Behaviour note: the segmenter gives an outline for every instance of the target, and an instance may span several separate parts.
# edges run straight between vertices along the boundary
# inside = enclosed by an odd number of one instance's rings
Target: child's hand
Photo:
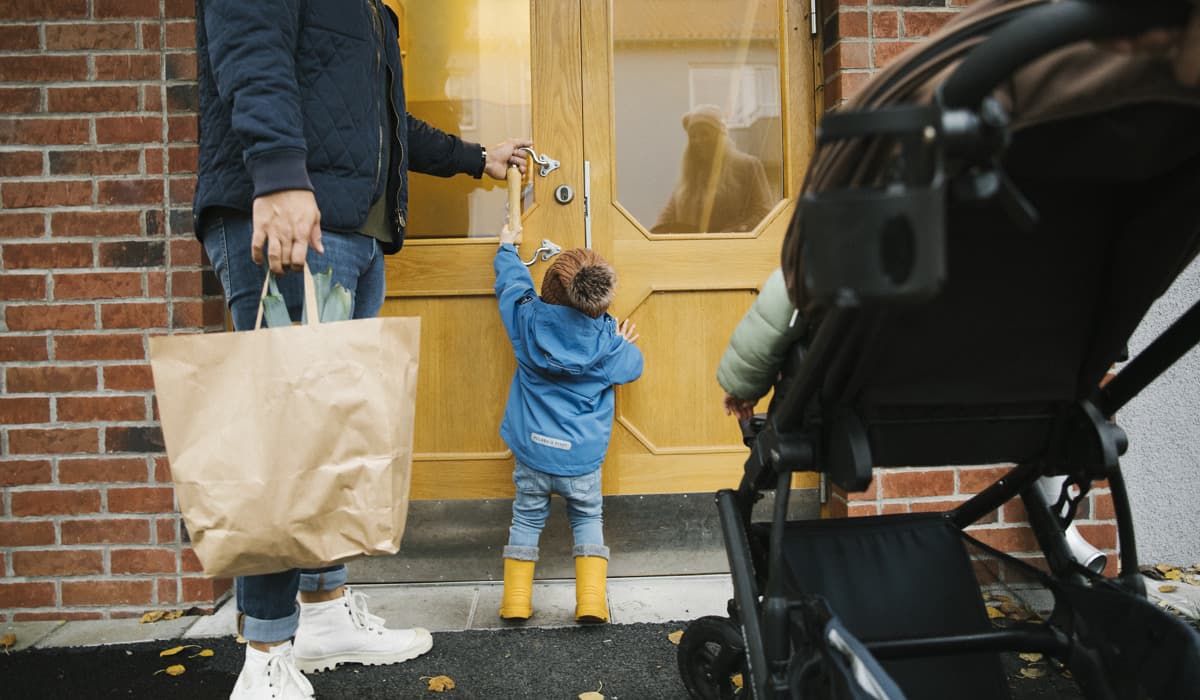
[[[636,327],[627,317],[625,320],[621,321],[617,329],[618,335],[622,336],[627,341],[631,343],[635,342],[641,335],[634,332]]]
[[[733,415],[742,420],[747,420],[753,417],[756,401],[738,398],[726,392],[723,403],[726,415]]]
[[[509,226],[506,223],[502,228],[499,235],[500,244],[509,243],[514,245],[521,230],[519,226],[514,230],[510,230]]]

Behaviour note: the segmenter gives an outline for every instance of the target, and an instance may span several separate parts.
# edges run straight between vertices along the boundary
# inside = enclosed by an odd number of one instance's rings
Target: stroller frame
[[[797,350],[768,414],[742,427],[751,450],[739,488],[718,491],[716,500],[734,588],[726,630],[712,617],[690,624],[679,649],[680,669],[692,697],[801,698],[796,683],[816,672],[825,676],[816,686],[832,697],[903,697],[874,661],[1013,650],[1045,653],[1066,665],[1088,698],[1133,698],[1141,691],[1200,698],[1200,635],[1147,602],[1138,564],[1130,504],[1119,461],[1127,446],[1126,433],[1111,420],[1117,411],[1200,341],[1199,301],[1106,384],[1083,398],[958,415],[952,411],[899,417],[860,416],[850,400],[862,390],[860,371],[879,357],[873,334],[890,309],[934,299],[944,287],[947,260],[946,201],[988,201],[1005,212],[1018,231],[1034,227],[1039,214],[998,165],[1010,138],[1006,111],[990,96],[994,87],[1019,67],[1073,41],[1134,35],[1150,27],[1179,25],[1188,6],[1166,1],[1132,9],[1112,3],[1066,0],[1056,3],[1024,2],[970,28],[971,36],[990,33],[941,85],[933,105],[886,107],[826,116],[818,133],[818,147],[837,148],[842,141],[883,136],[893,139],[902,164],[883,188],[804,193],[793,221],[793,234],[803,235],[806,276],[802,281],[806,312],[819,318],[805,350]],[[926,464],[926,441],[941,430],[937,425],[952,425],[936,464],[1016,464],[1004,477],[951,510],[919,517],[939,520],[960,531],[1019,496],[1049,571],[1044,572],[974,540],[972,544],[1021,569],[1054,592],[1055,608],[1047,624],[869,640],[855,646],[857,657],[830,650],[821,633],[837,616],[818,591],[797,595],[786,571],[785,543],[812,530],[786,518],[793,471],[817,471],[849,492],[866,490],[876,465]],[[1108,580],[1075,562],[1065,531],[1092,482],[1108,480],[1117,526],[1120,575]],[[776,493],[770,524],[752,524],[751,509],[768,489]],[[1050,503],[1034,483],[1042,476],[1067,476],[1058,502]],[[864,689],[841,664],[847,660],[864,663],[879,684]],[[883,515],[852,519],[870,526],[913,521]],[[900,268],[863,265],[862,260],[897,260]],[[740,671],[745,682],[741,690],[727,681]],[[1147,681],[1150,670],[1167,677]],[[896,220],[908,228],[895,235]]]

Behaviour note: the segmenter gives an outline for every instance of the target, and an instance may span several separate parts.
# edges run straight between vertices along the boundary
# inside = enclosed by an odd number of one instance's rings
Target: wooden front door
[[[523,215],[522,257],[529,259],[545,238],[565,248],[589,245],[614,263],[620,282],[612,313],[637,323],[646,366],[641,380],[617,389],[617,415],[603,477],[607,495],[707,492],[737,484],[745,454],[735,420],[724,415],[714,372],[731,332],[774,266],[813,143],[815,89],[808,3],[785,0],[467,0],[428,3],[387,0],[400,13],[410,112],[466,139],[490,145],[510,135],[531,135],[535,150],[560,165],[543,176],[533,165]],[[414,499],[502,498],[512,495],[512,457],[497,433],[515,362],[494,306],[492,261],[507,199],[501,182],[413,177],[409,241],[388,263],[386,314],[423,318],[413,483]],[[529,268],[538,283],[549,263],[539,259]]]

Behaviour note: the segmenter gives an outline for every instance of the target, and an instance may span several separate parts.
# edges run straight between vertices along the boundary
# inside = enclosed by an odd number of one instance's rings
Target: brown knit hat
[[[547,303],[571,307],[593,318],[598,318],[606,312],[613,299],[616,285],[616,272],[602,256],[587,248],[576,248],[561,252],[547,271],[543,280],[541,292],[542,300]]]

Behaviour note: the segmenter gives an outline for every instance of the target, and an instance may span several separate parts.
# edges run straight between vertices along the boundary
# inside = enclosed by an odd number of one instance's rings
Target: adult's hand
[[[484,172],[494,179],[505,180],[507,176],[507,170],[510,163],[518,166],[523,175],[527,170],[527,158],[525,154],[517,149],[525,147],[532,147],[532,140],[525,138],[510,138],[496,145],[487,147],[487,161],[484,168]]]
[[[263,261],[263,248],[265,242],[270,270],[276,274],[302,270],[310,244],[319,254],[324,252],[321,240],[320,213],[313,193],[308,190],[285,190],[261,196],[254,199],[252,217],[253,224],[252,253],[253,260],[260,265]]]

